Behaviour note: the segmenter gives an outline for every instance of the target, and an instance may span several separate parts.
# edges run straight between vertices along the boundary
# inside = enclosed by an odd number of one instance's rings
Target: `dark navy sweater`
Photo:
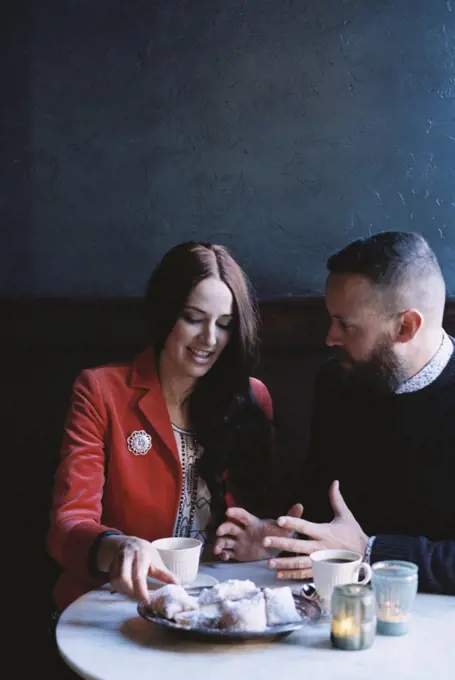
[[[419,588],[426,591],[455,594],[455,351],[446,367],[434,382],[417,392],[379,396],[353,389],[342,377],[337,363],[331,360],[323,366],[316,381],[314,392],[310,450],[303,469],[304,477],[297,496],[304,506],[304,518],[318,522],[331,521],[333,514],[328,501],[328,489],[333,479],[339,479],[342,496],[365,532],[376,536],[371,557],[372,562],[387,559],[401,559],[415,562],[419,567]]]

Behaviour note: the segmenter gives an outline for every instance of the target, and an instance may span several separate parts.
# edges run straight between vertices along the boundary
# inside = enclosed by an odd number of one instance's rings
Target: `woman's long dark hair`
[[[212,497],[212,519],[215,524],[221,522],[225,511],[225,490],[231,491],[237,503],[262,516],[267,514],[272,445],[271,423],[257,403],[251,391],[249,378],[256,364],[258,340],[258,316],[248,279],[224,246],[206,243],[186,242],[175,247],[167,253],[152,274],[148,286],[145,300],[147,317],[150,324],[151,340],[158,358],[168,337],[181,313],[192,290],[203,278],[216,277],[226,284],[233,296],[233,323],[231,337],[226,347],[212,368],[197,381],[189,399],[189,412],[191,425],[199,444],[205,448],[201,458],[199,472],[206,482]]]

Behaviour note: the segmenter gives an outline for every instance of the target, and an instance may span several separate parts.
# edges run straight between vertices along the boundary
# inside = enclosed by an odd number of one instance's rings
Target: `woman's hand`
[[[166,583],[178,583],[178,579],[165,567],[157,550],[148,541],[135,537],[120,535],[110,535],[102,540],[98,553],[98,568],[102,571],[108,573],[110,582],[115,590],[140,602],[149,601],[147,582],[147,575],[156,578]]]
[[[217,528],[217,537],[213,552],[225,561],[232,559],[240,561],[251,561],[269,558],[276,551],[264,549],[263,544],[265,537],[275,536],[282,538],[286,538],[292,535],[292,531],[280,528],[274,520],[262,520],[241,508],[231,507],[226,512],[228,520]],[[302,504],[295,504],[288,512],[289,517],[300,518],[303,512]]]

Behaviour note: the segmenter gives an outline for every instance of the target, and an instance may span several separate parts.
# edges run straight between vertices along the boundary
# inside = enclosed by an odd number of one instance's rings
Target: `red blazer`
[[[60,462],[55,478],[50,528],[47,538],[49,553],[64,569],[54,589],[54,599],[61,610],[82,594],[102,583],[90,574],[88,568],[90,546],[101,532],[113,529],[151,541],[163,537],[172,536],[181,493],[182,474],[179,456],[168,412],[155,368],[153,348],[148,348],[130,364],[116,364],[83,371],[73,384],[73,393],[65,427]],[[128,447],[127,439],[134,432],[142,430],[151,436],[151,447],[145,455],[135,455]],[[267,388],[258,379],[250,378],[256,400],[271,420],[272,416],[272,402]]]

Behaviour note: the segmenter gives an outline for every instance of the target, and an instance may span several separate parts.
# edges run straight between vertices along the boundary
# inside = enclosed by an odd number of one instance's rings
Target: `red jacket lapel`
[[[147,390],[143,396],[139,399],[138,406],[141,411],[163,442],[178,461],[179,457],[171,422],[165,401],[162,392],[156,368],[155,356],[153,348],[149,347],[135,358],[132,368],[131,377],[131,386],[134,388],[142,388]]]

